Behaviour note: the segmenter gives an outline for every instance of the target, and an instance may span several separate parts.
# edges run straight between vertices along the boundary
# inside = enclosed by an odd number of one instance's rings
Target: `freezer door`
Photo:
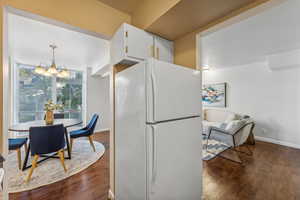
[[[147,122],[157,122],[188,117],[193,116],[201,116],[201,73],[198,71],[190,69],[180,66],[156,60],[157,59],[149,59],[147,63]]]
[[[201,122],[200,118],[193,118],[163,123],[156,125],[148,125],[147,130],[148,151],[147,152],[147,188],[148,200],[197,200],[201,199],[202,191],[202,162],[201,158],[202,149]]]

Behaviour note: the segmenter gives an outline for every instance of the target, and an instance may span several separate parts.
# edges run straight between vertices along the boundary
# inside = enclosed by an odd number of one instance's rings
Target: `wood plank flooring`
[[[241,156],[245,161],[245,166],[243,167],[238,164],[219,158],[214,159],[204,163],[203,178],[203,199],[208,200],[300,200],[300,150],[262,142],[257,142],[256,145],[251,147],[254,153],[253,157]],[[107,200],[107,193],[109,186],[109,153],[107,150],[103,157],[93,165],[82,172],[67,179],[32,191],[10,194],[10,200]],[[95,134],[94,139],[103,143],[108,149],[109,137],[109,132]]]
[[[9,195],[9,200],[107,200],[107,197],[109,186],[109,132],[104,132],[100,133],[95,133],[93,139],[100,142],[104,145],[106,149],[105,153],[102,158],[85,170],[66,179],[46,186],[29,191],[17,193],[13,193]]]
[[[262,142],[256,142],[256,145],[251,147],[253,151],[254,155],[249,157],[245,155],[241,157],[245,160],[245,166],[243,167],[238,164],[231,162],[221,158],[217,158],[207,162],[204,162],[204,179],[203,184],[204,196],[203,200],[300,200],[300,150]]]

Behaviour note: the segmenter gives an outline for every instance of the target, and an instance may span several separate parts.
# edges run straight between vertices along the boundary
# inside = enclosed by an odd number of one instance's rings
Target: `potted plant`
[[[55,104],[51,101],[53,100],[50,100],[45,104],[44,109],[46,112],[45,117],[45,121],[47,125],[49,125],[53,124],[54,120],[54,110],[61,110],[63,109],[63,105],[59,104]]]

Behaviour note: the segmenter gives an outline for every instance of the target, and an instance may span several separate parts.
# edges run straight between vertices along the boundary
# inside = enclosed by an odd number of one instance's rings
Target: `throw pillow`
[[[227,117],[225,121],[225,123],[228,123],[234,120],[236,120],[236,114],[232,113],[230,113]]]
[[[225,130],[228,124],[226,123],[222,123],[217,127]]]
[[[229,122],[226,127],[225,130],[231,133],[233,133],[243,126],[245,123],[246,125],[246,120],[234,120],[230,122]]]

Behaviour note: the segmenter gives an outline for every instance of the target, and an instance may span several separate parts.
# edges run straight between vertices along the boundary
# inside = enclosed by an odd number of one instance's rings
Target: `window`
[[[44,117],[44,105],[49,99],[56,103],[63,104],[64,106],[64,110],[65,118],[74,118],[82,120],[83,116],[83,72],[81,71],[70,70],[70,77],[66,79],[62,78],[54,77],[49,77],[37,74],[34,71],[34,66],[25,65],[21,64],[15,64],[16,67],[14,81],[15,88],[14,97],[14,122],[18,123],[30,121],[35,120],[42,120]]]

